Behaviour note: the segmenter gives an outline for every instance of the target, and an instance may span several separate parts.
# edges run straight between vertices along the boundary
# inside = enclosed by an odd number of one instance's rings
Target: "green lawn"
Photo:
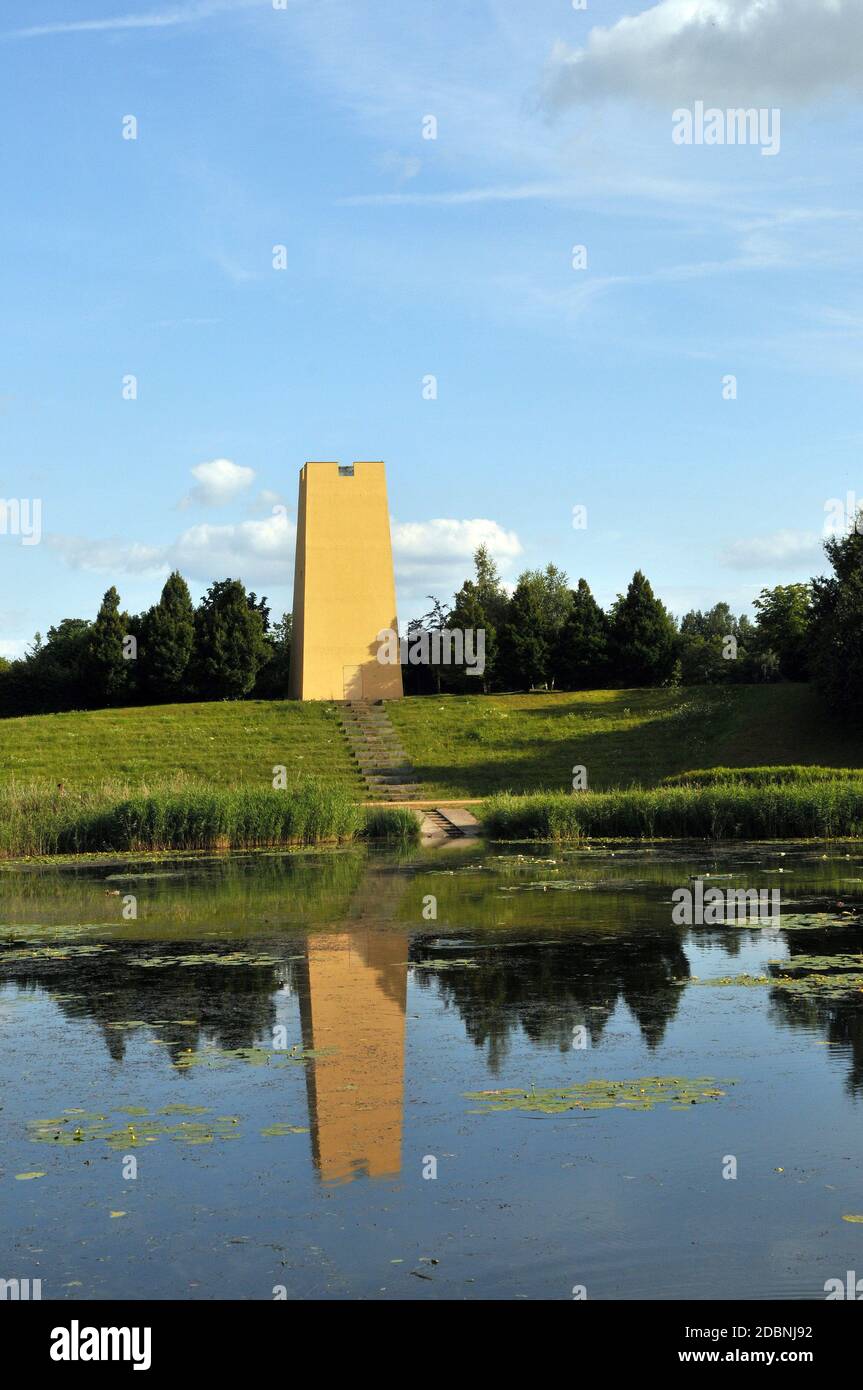
[[[137,786],[169,777],[177,772],[216,786],[270,787],[274,765],[286,765],[290,777],[299,772],[360,793],[362,789],[332,704],[277,701],[251,701],[174,705],[44,715],[0,721],[0,776],[4,780],[62,782],[71,789],[118,781]]]
[[[590,789],[658,784],[664,777],[697,768],[800,764],[863,768],[863,736],[830,723],[814,692],[802,685],[767,686],[585,692],[569,694],[412,698],[387,704],[387,710],[429,795],[469,798],[501,791],[568,790],[574,764],[586,765]],[[303,773],[362,795],[362,786],[339,728],[334,704],[253,701],[161,706],[43,716],[0,721],[0,780],[62,782],[71,789],[116,782],[138,787],[179,773],[219,787],[269,787],[274,765],[285,764],[290,777]]]
[[[663,777],[693,768],[771,764],[817,764],[863,768],[863,739],[856,729],[838,726],[828,720],[815,692],[803,684],[667,690],[619,690],[513,696],[429,697],[388,703],[387,709],[421,780],[432,794],[463,798],[505,790],[570,789],[573,765],[585,765],[590,789],[657,784]]]

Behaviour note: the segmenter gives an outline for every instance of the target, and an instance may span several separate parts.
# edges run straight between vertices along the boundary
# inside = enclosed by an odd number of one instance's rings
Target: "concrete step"
[[[368,789],[370,797],[380,801],[412,801],[423,795],[421,786],[416,780],[416,774],[383,705],[362,701],[351,701],[340,704],[338,719],[359,774]]]
[[[432,809],[424,812],[422,829],[424,835],[444,836],[449,839],[457,839],[462,838],[462,831],[437,809]]]
[[[372,787],[372,795],[376,801],[419,801],[423,789],[409,783],[396,783],[395,787]]]
[[[411,764],[404,760],[382,760],[378,759],[359,764],[359,770],[365,775],[373,775],[377,774],[388,775],[395,773],[403,773],[415,776],[415,770]]]
[[[404,774],[397,774],[392,776],[375,775],[366,779],[367,785],[371,788],[376,789],[384,787],[397,787],[407,785],[417,785],[409,780]]]

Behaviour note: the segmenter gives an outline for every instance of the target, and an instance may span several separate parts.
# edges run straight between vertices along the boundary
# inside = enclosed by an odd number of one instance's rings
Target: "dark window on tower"
[[[354,466],[352,465],[339,466],[338,471],[340,477],[354,477]]]

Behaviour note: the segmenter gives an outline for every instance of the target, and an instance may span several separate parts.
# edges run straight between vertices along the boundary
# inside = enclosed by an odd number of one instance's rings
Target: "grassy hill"
[[[503,790],[569,789],[574,764],[585,764],[592,790],[637,784],[653,786],[668,776],[696,768],[796,764],[863,768],[863,736],[829,722],[813,691],[802,684],[712,689],[602,691],[509,696],[427,697],[389,703],[388,712],[430,796],[475,797]],[[289,774],[305,773],[361,796],[362,787],[336,719],[336,705],[274,701],[159,706],[0,720],[0,779],[87,788],[112,780],[137,788],[179,772],[217,787],[269,787],[273,765],[286,764]]]
[[[830,722],[814,690],[800,684],[668,690],[621,690],[482,697],[431,697],[391,703],[387,709],[421,781],[438,794],[454,797],[484,795],[501,790],[570,789],[573,765],[586,766],[590,788],[597,790],[634,785],[654,786],[665,777],[697,768],[795,764],[819,764],[838,767],[863,767],[863,739],[857,729]]]
[[[290,776],[298,771],[361,794],[361,784],[336,719],[335,705],[280,701],[253,701],[173,705],[54,714],[0,721],[0,779],[20,782],[47,781],[77,790],[115,780],[136,787],[163,780],[178,772],[218,787],[270,787],[273,767],[284,763]]]

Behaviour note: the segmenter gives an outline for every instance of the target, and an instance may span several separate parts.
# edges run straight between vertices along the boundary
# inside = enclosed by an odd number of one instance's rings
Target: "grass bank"
[[[389,702],[386,708],[412,764],[429,794],[454,797],[484,796],[501,792],[569,791],[575,764],[587,767],[589,786],[597,792],[631,786],[651,787],[694,768],[805,765],[863,768],[863,737],[859,729],[830,720],[814,691],[804,684],[599,691],[498,696],[428,697]]]
[[[179,781],[132,790],[112,783],[70,791],[12,784],[0,793],[0,857],[18,857],[115,851],[234,850],[298,844],[306,845],[368,839],[415,843],[419,838],[418,820],[403,808],[365,810],[347,790],[305,782],[284,791],[248,788],[225,789]]]
[[[863,775],[857,780],[831,780],[751,786],[744,783],[518,796],[507,793],[490,798],[480,811],[486,831],[495,839],[576,840],[593,837],[740,839],[842,838],[863,836]]]
[[[652,787],[694,769],[817,766],[863,768],[863,731],[830,722],[815,693],[803,684],[784,685],[408,698],[387,703],[387,711],[428,797],[480,797],[500,792],[568,791],[574,765],[586,766],[590,788],[599,791],[632,786]],[[301,776],[364,798],[363,783],[338,723],[338,707],[328,702],[250,701],[199,703],[80,712],[0,720],[0,779],[78,790],[116,779],[133,790],[180,774],[193,781],[224,789],[270,787],[274,765],[285,765],[290,780]]]
[[[42,780],[54,786],[60,782],[72,789],[99,786],[106,781],[120,781],[131,787],[166,781],[181,773],[188,779],[221,787],[269,787],[275,765],[286,765],[290,781],[299,776],[349,790],[362,799],[363,785],[337,721],[336,706],[327,702],[245,701],[182,704],[73,712],[0,720],[0,779],[31,783]]]

